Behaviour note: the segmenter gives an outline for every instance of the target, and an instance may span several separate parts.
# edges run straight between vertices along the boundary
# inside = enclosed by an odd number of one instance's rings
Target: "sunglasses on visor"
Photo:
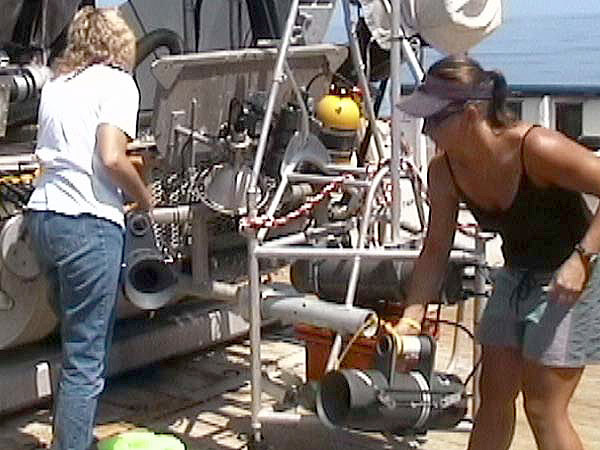
[[[433,129],[437,127],[453,114],[460,112],[463,110],[466,102],[461,102],[459,103],[453,103],[447,106],[443,109],[432,115],[425,118],[422,129],[422,134],[429,136]]]

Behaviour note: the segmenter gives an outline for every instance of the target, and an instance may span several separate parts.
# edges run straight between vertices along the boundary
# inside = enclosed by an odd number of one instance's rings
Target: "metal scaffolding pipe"
[[[400,150],[402,139],[402,131],[400,127],[399,114],[399,110],[392,106],[391,139],[391,158],[390,162],[391,168],[392,193],[391,212],[391,219],[392,242],[395,244],[399,243],[400,237],[401,194],[399,181],[400,177]],[[392,105],[400,98],[401,88],[401,77],[402,47],[401,43],[405,38],[402,28],[400,6],[400,2],[396,0],[392,2],[392,37],[390,54],[391,102]]]
[[[268,99],[254,162],[249,191],[254,191],[257,186],[265,152],[276,101],[279,90],[285,79],[285,69],[286,59],[291,40],[295,22],[299,8],[299,0],[292,0],[284,32],[279,49],[276,64],[273,73],[273,79],[271,88]]]
[[[176,288],[177,297],[180,299],[187,297],[192,297],[205,300],[214,300],[233,304],[237,305],[239,301],[239,289],[246,285],[242,283],[235,284],[211,280],[201,284],[194,284],[192,276],[185,274],[177,274],[178,282]]]
[[[342,0],[342,4],[344,15],[344,21],[348,37],[352,60],[358,76],[359,88],[362,90],[364,107],[367,118],[371,126],[380,162],[386,158],[383,151],[384,146],[382,142],[381,133],[377,126],[375,113],[371,96],[369,84],[364,72],[364,65],[362,59],[359,45],[355,30],[352,25],[350,8],[349,4],[349,0]]]
[[[258,247],[257,235],[248,235],[248,267],[250,286],[250,331],[251,357],[250,365],[251,371],[251,441],[259,444],[262,440],[261,424],[258,416],[261,409],[261,395],[262,391],[261,384],[261,359],[260,355],[261,339],[260,283],[258,259],[255,252]],[[280,86],[284,81],[284,66],[294,27],[299,8],[299,0],[292,0],[276,62],[273,74],[273,80],[266,108],[254,162],[250,184],[247,193],[247,203],[248,215],[250,219],[257,218],[257,199],[258,195],[257,186],[269,135],[275,104]]]
[[[267,248],[292,245],[304,244],[308,241],[307,236],[305,232],[301,232],[278,238],[261,243],[263,247]]]
[[[315,295],[298,294],[292,297],[276,295],[263,298],[261,305],[263,319],[277,319],[286,324],[304,323],[315,326],[329,329],[344,335],[352,335],[364,328],[362,332],[365,336],[370,337],[374,336],[377,330],[377,315],[374,311],[357,307],[349,307],[345,305],[319,300]]]
[[[307,174],[291,173],[287,175],[288,180],[293,183],[304,182],[319,184],[326,184],[335,181],[339,181],[339,176],[331,176],[317,175]],[[340,182],[345,185],[366,188],[370,186],[371,182],[367,180],[362,180],[344,179]]]
[[[297,259],[351,259],[357,256],[367,259],[374,259],[383,260],[387,259],[406,260],[415,260],[420,255],[420,250],[370,248],[366,249],[326,248],[318,248],[307,246],[295,246],[290,248],[270,246],[260,246],[255,249],[255,255],[260,258],[283,258],[292,260]],[[480,260],[475,253],[468,252],[460,250],[453,250],[450,254],[450,260],[467,264],[479,264]]]
[[[173,223],[180,224],[187,222],[191,220],[191,210],[190,206],[186,205],[171,207],[164,207],[154,208],[151,213],[151,217],[155,223],[160,224],[169,224]]]
[[[362,219],[357,246],[358,251],[364,248],[370,222],[370,217],[375,194],[384,177],[389,172],[389,167],[383,166],[376,174],[368,191],[366,201],[366,205]],[[345,304],[347,308],[351,307],[354,301],[360,272],[361,258],[361,254],[354,255],[353,265],[348,284],[345,300]],[[334,368],[336,361],[338,361],[342,343],[342,336],[339,332],[335,337],[327,363],[326,370],[330,370]]]

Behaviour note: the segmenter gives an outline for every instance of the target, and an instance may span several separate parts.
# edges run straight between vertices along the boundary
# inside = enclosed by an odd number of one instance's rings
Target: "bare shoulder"
[[[447,159],[443,153],[434,156],[430,161],[428,168],[428,183],[430,194],[434,194],[446,196],[454,199],[458,199],[458,193],[449,169]]]
[[[527,134],[523,149],[524,164],[531,179],[539,185],[555,184],[563,185],[566,178],[579,175],[583,167],[598,167],[600,161],[585,147],[558,131],[541,127],[536,127]]]
[[[532,152],[540,155],[547,151],[553,151],[557,148],[570,147],[585,149],[574,141],[558,131],[539,126],[536,126],[531,128],[526,137],[526,142],[525,144],[528,152]]]

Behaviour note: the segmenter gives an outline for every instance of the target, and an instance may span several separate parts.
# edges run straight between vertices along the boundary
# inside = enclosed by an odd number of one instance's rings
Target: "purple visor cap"
[[[485,81],[476,86],[467,86],[451,81],[435,77],[428,76],[422,84],[418,86],[412,94],[401,99],[396,105],[398,109],[412,116],[419,117],[428,117],[437,113],[453,103],[465,102],[469,100],[488,100],[492,98],[493,90],[493,85],[490,81]]]

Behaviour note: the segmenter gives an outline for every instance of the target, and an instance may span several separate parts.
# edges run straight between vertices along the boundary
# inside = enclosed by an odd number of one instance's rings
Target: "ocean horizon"
[[[600,85],[600,14],[585,15],[575,14],[566,16],[548,15],[511,17],[489,36],[471,50],[469,54],[476,59],[487,69],[497,69],[503,72],[509,84]],[[346,43],[346,33],[340,14],[336,12],[326,38],[330,42]],[[444,56],[428,47],[425,52],[425,69],[434,61]],[[406,82],[411,81],[406,69]]]

